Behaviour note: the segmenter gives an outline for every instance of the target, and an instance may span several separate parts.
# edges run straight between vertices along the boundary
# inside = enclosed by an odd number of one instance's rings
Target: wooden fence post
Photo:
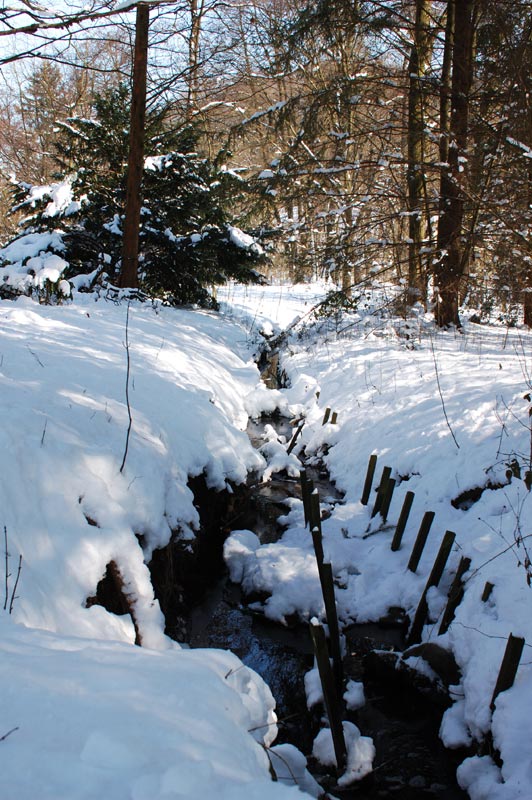
[[[287,455],[291,454],[303,429],[305,422],[304,418],[297,427],[289,443],[287,450]]]
[[[424,514],[412,551],[408,564],[408,570],[415,572],[419,563],[423,550],[425,546],[430,529],[435,516],[435,512],[429,511]]]
[[[374,454],[370,456],[367,471],[363,490],[361,498],[361,504],[366,505],[368,504],[373,480],[377,462],[377,455]]]
[[[439,636],[447,631],[455,616],[455,613],[462,600],[464,595],[463,576],[469,569],[471,565],[471,559],[467,557],[462,557],[459,564],[455,577],[451,585],[448,596],[448,601],[444,612],[439,630]]]
[[[381,509],[383,498],[385,494],[392,470],[391,467],[385,466],[383,469],[380,481],[377,492],[377,494],[371,516],[373,519]]]
[[[521,656],[525,642],[524,638],[514,636],[510,633],[494,690],[490,706],[491,710],[494,710],[497,697],[502,692],[507,690],[513,685]]]
[[[489,599],[494,588],[494,584],[488,581],[487,581],[484,587],[481,599],[482,602],[487,602],[488,598]]]
[[[347,760],[347,755],[340,707],[334,684],[334,680],[330,664],[326,639],[323,627],[315,620],[310,621],[310,630],[319,671],[327,714],[331,730],[338,771],[340,774],[344,771]]]
[[[310,516],[310,496],[314,488],[312,480],[307,477],[307,473],[305,469],[301,469],[300,474],[301,491],[304,513],[305,526],[309,524]]]
[[[389,478],[383,495],[380,509],[380,513],[384,524],[386,522],[392,498],[396,483],[395,479]]]
[[[340,635],[333,579],[332,567],[329,562],[323,562],[320,575],[321,581],[322,592],[324,600],[327,623],[329,631],[329,638],[331,654],[333,661],[333,668],[336,690],[339,698],[342,698],[343,678],[343,670],[340,639]]]
[[[398,522],[391,544],[391,550],[395,551],[399,550],[408,519],[415,495],[412,491],[408,491],[405,496]]]
[[[455,539],[455,535],[452,531],[447,531],[444,536],[442,541],[432,569],[426,584],[416,611],[407,639],[407,646],[420,642],[423,627],[428,613],[427,594],[430,588],[439,584],[448,558],[452,548]]]

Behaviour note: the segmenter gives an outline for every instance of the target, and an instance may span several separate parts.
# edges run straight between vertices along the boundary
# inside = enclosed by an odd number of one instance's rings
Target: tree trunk
[[[452,73],[450,107],[450,123],[447,164],[442,162],[440,189],[440,216],[438,230],[438,244],[440,255],[435,271],[437,306],[435,311],[439,326],[460,325],[458,310],[460,288],[467,270],[470,249],[464,245],[462,238],[467,178],[466,168],[469,127],[469,107],[474,65],[474,33],[476,0],[449,0],[448,13],[454,13],[454,32],[452,48]],[[447,92],[444,84],[441,91]]]
[[[142,3],[137,4],[132,95],[131,106],[129,150],[125,214],[123,236],[122,265],[118,281],[118,287],[138,288],[138,260],[141,201],[141,190],[144,155],[147,66],[149,15],[149,5]]]
[[[432,35],[430,29],[430,16],[431,0],[416,0],[416,10],[414,36],[408,67],[409,77],[407,148],[408,170],[407,180],[408,186],[409,235],[408,256],[408,302],[413,302],[426,295],[426,271],[422,254],[422,244],[425,233],[424,218],[422,207],[424,191],[425,132],[424,96],[423,79],[429,62],[432,48]]]

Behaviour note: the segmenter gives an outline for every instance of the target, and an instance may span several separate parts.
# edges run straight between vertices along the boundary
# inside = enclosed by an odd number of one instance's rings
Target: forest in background
[[[475,307],[481,319],[497,307],[507,323],[532,322],[531,221],[532,199],[532,6],[525,0],[477,0],[364,2],[360,0],[322,0],[295,8],[285,0],[148,2],[150,17],[145,155],[151,159],[178,152],[184,160],[149,191],[150,169],[144,169],[145,206],[162,231],[170,229],[183,245],[177,260],[162,236],[151,240],[151,260],[163,275],[150,280],[153,293],[164,288],[164,270],[179,270],[183,252],[193,253],[194,237],[210,232],[201,258],[190,257],[190,273],[203,285],[228,275],[239,277],[240,261],[226,270],[216,235],[222,224],[238,225],[260,243],[268,259],[251,259],[266,276],[300,281],[330,275],[340,287],[339,303],[356,303],[356,289],[378,279],[399,284],[403,290],[395,302],[405,309],[419,302],[433,308],[440,325],[459,324],[459,305]],[[21,0],[1,9],[2,73],[0,96],[4,124],[0,132],[1,234],[4,245],[17,236],[16,224],[42,225],[49,196],[30,189],[76,176],[78,195],[99,212],[90,216],[84,206],[63,223],[84,234],[76,240],[78,263],[93,252],[92,269],[103,248],[109,262],[120,257],[101,245],[99,231],[119,216],[125,190],[135,22],[132,3],[94,2],[82,10],[52,11],[28,0]],[[149,248],[154,225],[145,225],[140,247]],[[44,221],[48,228],[59,223],[57,214]],[[180,300],[195,299],[183,290]],[[216,269],[204,268],[210,257]]]

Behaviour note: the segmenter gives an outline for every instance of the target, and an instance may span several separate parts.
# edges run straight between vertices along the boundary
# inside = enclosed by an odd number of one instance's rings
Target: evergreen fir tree
[[[197,136],[191,125],[175,132],[164,127],[164,113],[155,113],[148,118],[146,136],[148,156],[145,161],[139,261],[141,265],[140,289],[147,294],[161,297],[172,304],[193,303],[209,306],[216,304],[208,290],[232,277],[245,282],[261,279],[255,268],[264,257],[260,245],[232,225],[225,207],[244,194],[246,184],[231,171],[222,169],[196,152]],[[113,283],[119,271],[122,242],[122,222],[128,147],[128,90],[122,86],[96,98],[94,119],[72,118],[58,125],[57,152],[58,182],[47,187],[33,187],[23,183],[16,186],[14,209],[30,212],[24,219],[23,234],[54,230],[61,232],[59,254],[68,264],[61,277],[72,280],[81,274],[91,274],[90,286],[96,279]]]

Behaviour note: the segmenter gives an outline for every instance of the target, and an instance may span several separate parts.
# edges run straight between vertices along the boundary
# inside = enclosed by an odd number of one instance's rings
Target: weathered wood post
[[[386,522],[392,498],[396,483],[395,479],[389,478],[385,489],[383,494],[380,511],[381,516],[384,524]]]
[[[391,467],[385,466],[383,469],[380,481],[378,488],[374,506],[372,511],[371,518],[375,517],[377,513],[381,510],[383,500],[392,471]]]
[[[415,572],[418,566],[423,550],[425,546],[430,529],[435,516],[435,512],[429,511],[424,514],[412,551],[407,567],[410,571]]]
[[[447,631],[455,616],[455,613],[463,598],[464,594],[463,576],[469,569],[471,565],[471,559],[467,557],[462,557],[459,563],[455,577],[451,585],[448,596],[448,601],[442,619],[439,630],[439,636]]]
[[[304,513],[305,526],[309,524],[310,514],[310,496],[314,488],[312,480],[307,477],[306,469],[302,469],[300,472],[300,478],[302,498]]]
[[[341,711],[339,701],[335,689],[333,674],[331,669],[328,650],[324,630],[317,620],[313,619],[310,623],[310,630],[323,691],[325,706],[330,725],[337,765],[339,774],[344,771],[347,760],[347,754],[344,736]]]
[[[510,633],[494,690],[490,705],[491,710],[494,710],[497,698],[500,693],[509,689],[513,685],[525,642],[524,638],[514,636]]]
[[[494,588],[494,584],[488,581],[487,581],[484,587],[481,599],[482,602],[487,602],[488,598],[489,599]]]
[[[330,649],[333,662],[333,671],[336,689],[338,697],[342,698],[343,680],[343,668],[341,650],[340,635],[333,578],[332,567],[329,562],[323,562],[320,576],[329,635]]]
[[[455,534],[451,531],[447,531],[444,536],[430,574],[426,584],[416,611],[407,639],[407,646],[418,643],[421,638],[422,629],[428,614],[427,594],[429,589],[439,584],[448,558],[450,554],[455,538]]]
[[[361,498],[361,504],[366,505],[368,504],[373,480],[377,462],[377,455],[374,454],[370,456],[363,490]]]
[[[391,544],[391,550],[395,551],[399,550],[408,519],[415,495],[412,491],[408,491],[405,496],[398,522]]]

